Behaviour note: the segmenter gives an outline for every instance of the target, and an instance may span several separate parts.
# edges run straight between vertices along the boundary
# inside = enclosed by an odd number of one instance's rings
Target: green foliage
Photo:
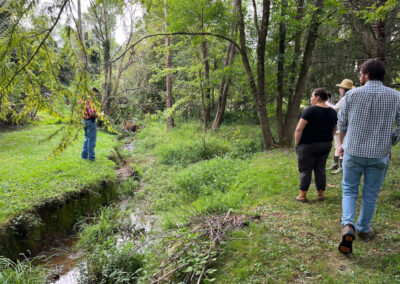
[[[137,179],[130,178],[130,179],[122,181],[119,185],[118,188],[118,195],[122,197],[122,198],[125,197],[133,195],[134,191],[136,190],[139,185],[139,181],[135,180]]]
[[[192,195],[197,198],[202,196],[211,195],[217,191],[224,193],[236,180],[239,173],[245,169],[248,163],[238,160],[226,158],[215,158],[209,161],[204,161],[190,166],[178,172],[176,179],[176,183],[179,189]]]
[[[10,260],[0,256],[0,283],[7,284],[39,284],[46,283],[45,275],[47,271],[44,267],[34,266],[32,262],[37,261],[37,258],[20,260],[14,262]]]
[[[111,207],[107,207],[101,211],[98,217],[93,219],[97,222],[93,225],[87,224],[86,223],[82,225],[79,240],[77,244],[78,247],[83,249],[88,252],[94,250],[99,243],[110,243],[114,240],[114,236],[118,231],[118,224],[114,221],[117,217],[116,211]]]
[[[120,246],[107,244],[98,244],[94,249],[90,255],[86,255],[86,257],[88,268],[88,274],[83,274],[80,279],[85,283],[100,283],[105,284],[124,283],[128,284],[131,283],[135,283],[140,275],[142,266],[142,257],[137,254],[137,249],[134,243],[128,242]]]
[[[168,165],[179,165],[186,166],[186,165],[198,162],[198,161],[210,159],[216,156],[221,156],[229,151],[229,145],[220,140],[214,138],[211,138],[202,140],[176,142],[176,143],[158,147],[157,149],[157,153],[161,163]]]
[[[109,207],[101,211],[99,215],[95,220],[94,225],[86,224],[82,226],[79,241],[77,246],[84,251],[86,262],[86,268],[82,271],[80,280],[85,283],[135,283],[141,271],[143,257],[138,253],[138,249],[133,242],[118,242],[118,237],[122,237],[117,235],[121,228],[117,220],[119,217],[116,211],[113,208]]]

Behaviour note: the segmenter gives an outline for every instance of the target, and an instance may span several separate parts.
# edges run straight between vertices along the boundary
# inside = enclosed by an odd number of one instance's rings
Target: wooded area
[[[99,105],[104,112],[103,122],[111,126],[121,126],[125,121],[141,117],[145,114],[157,114],[165,117],[167,126],[172,127],[181,119],[202,119],[205,129],[218,130],[228,112],[234,115],[241,112],[249,118],[256,112],[261,129],[264,148],[276,146],[292,146],[293,133],[302,104],[309,98],[312,89],[320,86],[337,93],[335,85],[345,77],[357,82],[357,67],[366,59],[376,57],[384,60],[387,70],[386,85],[399,87],[400,42],[399,27],[399,1],[372,1],[288,0],[274,1],[174,0],[52,1],[35,1],[15,0],[0,2],[1,35],[0,47],[0,120],[2,125],[24,123],[35,118],[38,109],[49,109],[53,114],[64,118],[72,125],[79,125],[78,100],[88,94],[90,87],[96,86],[100,91]],[[70,136],[74,136],[75,127],[71,127]]]

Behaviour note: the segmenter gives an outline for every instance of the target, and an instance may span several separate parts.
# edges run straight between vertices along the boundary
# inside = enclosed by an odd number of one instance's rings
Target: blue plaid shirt
[[[346,153],[354,156],[370,158],[379,158],[389,154],[391,151],[391,146],[396,144],[400,139],[400,92],[383,85],[381,81],[372,80],[366,82],[364,86],[351,90],[346,93],[345,98],[338,115],[338,129],[340,133],[345,133],[345,136],[342,147]],[[395,122],[397,127],[396,132],[393,132]]]

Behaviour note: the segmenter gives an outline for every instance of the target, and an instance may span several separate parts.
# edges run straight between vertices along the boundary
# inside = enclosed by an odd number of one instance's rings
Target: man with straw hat
[[[330,173],[334,174],[338,174],[342,172],[342,163],[343,159],[344,158],[339,155],[339,151],[341,147],[341,144],[339,140],[339,134],[338,132],[334,135],[335,147],[335,151],[333,159],[333,164],[327,169],[330,170],[334,170]],[[339,87],[340,99],[335,105],[329,103],[328,105],[332,108],[338,112],[344,100],[344,97],[347,91],[354,88],[353,81],[349,79],[344,79],[340,84],[336,84],[337,87]]]

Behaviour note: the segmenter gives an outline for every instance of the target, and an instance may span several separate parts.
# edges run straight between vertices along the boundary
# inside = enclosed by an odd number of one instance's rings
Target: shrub
[[[102,210],[94,225],[82,225],[82,231],[80,235],[80,239],[77,246],[84,251],[86,259],[86,267],[82,267],[81,272],[81,282],[86,283],[135,283],[138,276],[143,265],[142,256],[137,253],[137,249],[132,242],[125,242],[121,244],[118,239],[118,234],[121,230],[121,224],[118,220],[119,217],[116,213],[115,209],[111,208],[107,208]]]
[[[239,172],[243,170],[246,164],[246,163],[240,160],[235,160],[228,158],[216,158],[211,160],[202,162],[192,165],[178,173],[176,178],[176,182],[178,189],[196,196],[200,194],[209,194],[215,191],[219,191],[223,192],[233,184],[237,178]]]
[[[182,141],[171,144],[167,144],[164,146],[159,147],[157,152],[159,159],[162,164],[171,165],[180,165],[184,166],[204,160],[210,159],[216,156],[221,156],[230,151],[230,145],[226,142],[216,138],[212,137],[202,141],[200,140]]]
[[[261,139],[242,139],[238,141],[237,141],[234,146],[232,150],[229,154],[229,156],[233,158],[246,159],[252,157],[254,153],[259,152],[263,150],[263,147]]]
[[[111,245],[103,243],[96,244],[95,248],[87,257],[87,268],[86,273],[82,274],[80,280],[85,283],[108,283],[112,284],[117,283],[136,283],[138,277],[143,266],[143,257],[137,253],[137,249],[131,241],[120,246],[115,244]]]

